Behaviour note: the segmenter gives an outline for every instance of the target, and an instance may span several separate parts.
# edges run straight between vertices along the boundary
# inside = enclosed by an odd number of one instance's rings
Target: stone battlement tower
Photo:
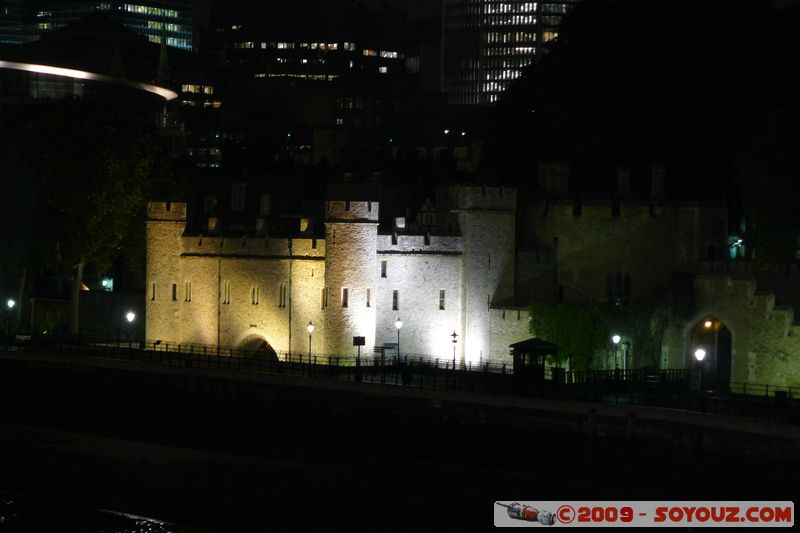
[[[369,201],[328,200],[325,207],[326,218],[325,223],[326,230],[325,283],[325,349],[327,353],[350,354],[354,352],[353,336],[364,336],[366,344],[361,353],[372,353],[375,342],[376,320],[376,287],[378,275],[377,250],[377,238],[379,210],[379,202]]]

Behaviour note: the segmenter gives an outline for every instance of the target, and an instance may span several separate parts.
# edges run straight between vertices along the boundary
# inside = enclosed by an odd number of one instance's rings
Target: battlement
[[[440,188],[437,193],[439,205],[447,209],[480,210],[516,210],[517,204],[517,192],[515,188],[499,186],[461,185]]]
[[[325,258],[325,240],[305,237],[299,238],[272,238],[265,236],[235,237],[214,235],[212,236],[187,236],[183,238],[182,250],[184,254],[195,255],[217,255],[251,257],[263,256],[272,258],[279,257],[305,257],[319,259]]]
[[[715,294],[727,296],[735,295],[744,298],[750,301],[755,300],[757,284],[754,279],[737,279],[727,276],[697,275],[695,279],[695,286],[696,290],[700,290],[707,294]]]
[[[450,254],[462,252],[462,240],[460,236],[442,235],[378,235],[377,248],[379,254],[384,253],[445,253]]]
[[[327,200],[325,208],[326,214],[326,221],[337,222],[378,222],[379,212],[379,202],[374,201]]]
[[[176,221],[185,222],[186,220],[187,206],[185,202],[148,202],[147,219],[153,221]]]

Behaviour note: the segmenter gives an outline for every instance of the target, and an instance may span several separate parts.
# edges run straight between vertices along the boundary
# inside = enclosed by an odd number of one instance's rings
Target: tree
[[[565,356],[572,358],[571,368],[575,370],[585,370],[590,368],[594,354],[605,345],[609,336],[609,330],[607,322],[603,317],[603,313],[600,307],[558,303],[542,303],[538,302],[531,305],[530,309],[531,315],[530,332],[535,336],[553,343],[559,346],[559,354],[554,362],[558,366],[563,361]]]
[[[37,105],[25,110],[23,123],[13,130],[22,133],[16,140],[18,164],[31,178],[31,195],[36,200],[30,218],[36,228],[37,239],[22,241],[20,233],[11,237],[24,252],[19,255],[22,265],[36,257],[43,257],[51,268],[71,278],[69,295],[70,307],[68,330],[71,335],[77,335],[79,328],[79,296],[86,266],[93,263],[97,271],[103,271],[128,248],[137,249],[131,243],[143,241],[146,202],[157,192],[179,189],[176,168],[156,142],[153,129],[145,118],[153,115],[140,109],[132,109],[111,103],[79,101],[64,101],[51,104]]]

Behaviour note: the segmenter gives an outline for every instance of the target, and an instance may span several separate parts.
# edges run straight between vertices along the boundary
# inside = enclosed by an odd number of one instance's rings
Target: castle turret
[[[516,192],[514,188],[471,186],[458,186],[440,190],[439,204],[444,206],[457,217],[463,240],[464,266],[462,297],[464,324],[463,336],[459,341],[462,357],[469,362],[475,362],[506,354],[489,354],[489,340],[490,308],[494,305],[505,305],[513,303],[514,293]]]
[[[327,296],[325,313],[326,351],[331,354],[349,355],[354,353],[353,336],[366,337],[362,353],[372,354],[375,341],[376,322],[375,305],[378,270],[376,251],[377,247],[378,203],[370,201],[329,200],[326,204],[326,232],[325,289]]]
[[[180,282],[180,269],[179,260],[182,244],[181,240],[186,224],[186,203],[151,202],[148,207],[146,230],[147,245],[146,278],[147,282],[146,297],[146,340],[152,341],[158,340],[173,341],[180,339],[180,331],[176,331],[178,311],[178,290]]]

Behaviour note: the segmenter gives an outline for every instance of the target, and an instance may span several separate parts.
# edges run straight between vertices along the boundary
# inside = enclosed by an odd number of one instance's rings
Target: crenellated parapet
[[[379,219],[379,203],[374,201],[326,200],[325,213],[326,221],[331,222],[372,222],[377,223]]]
[[[517,194],[516,189],[500,186],[460,185],[455,186],[443,187],[437,191],[437,200],[440,208],[451,210],[516,210],[517,204]]]
[[[186,222],[187,212],[187,204],[183,202],[149,202],[147,210],[147,219],[151,221],[165,221]]]

